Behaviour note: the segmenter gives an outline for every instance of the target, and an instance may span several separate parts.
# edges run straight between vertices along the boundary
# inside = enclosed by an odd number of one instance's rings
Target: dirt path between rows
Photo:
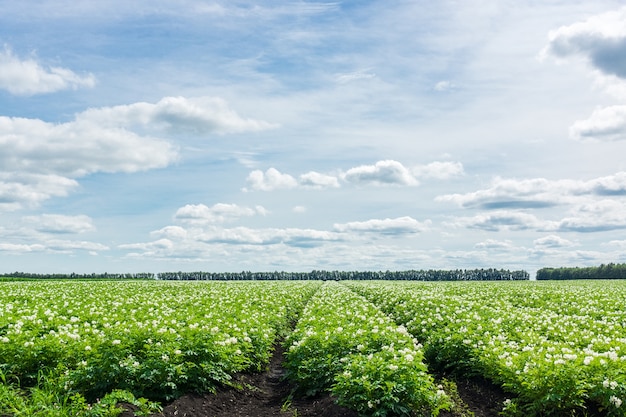
[[[261,373],[251,374],[241,374],[236,377],[236,382],[242,385],[243,389],[224,388],[213,394],[209,393],[201,395],[193,394],[186,395],[165,406],[162,412],[150,417],[321,417],[358,417],[358,412],[336,405],[333,398],[327,395],[316,398],[288,399],[294,386],[284,379],[285,370],[282,365],[284,358],[284,348],[278,344],[272,356],[267,370]],[[459,395],[464,404],[463,411],[450,412],[442,411],[440,417],[458,417],[462,416],[487,417],[498,417],[504,397],[500,390],[483,381],[473,381],[457,382]],[[128,406],[122,417],[134,417],[135,406]]]
[[[284,349],[278,344],[275,349],[268,368],[265,372],[253,374],[241,374],[236,377],[236,382],[242,385],[245,389],[239,390],[228,388],[220,389],[216,394],[186,395],[165,406],[162,413],[156,414],[150,417],[297,417],[358,417],[358,413],[335,404],[333,399],[328,395],[312,399],[294,399],[288,402],[293,385],[284,379],[285,370],[282,365]],[[133,417],[132,406],[120,417]]]

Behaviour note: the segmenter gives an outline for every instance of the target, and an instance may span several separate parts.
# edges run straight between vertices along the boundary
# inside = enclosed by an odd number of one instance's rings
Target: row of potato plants
[[[594,410],[608,416],[624,416],[626,405],[621,405],[626,398],[626,287],[624,282],[586,282],[573,283],[546,282],[504,283],[385,283],[381,282],[349,283],[350,287],[364,296],[404,326],[423,343],[427,361],[434,369],[469,375],[481,375],[499,385],[513,397],[503,403],[505,415],[568,415]]]
[[[437,416],[440,410],[451,407],[450,401],[441,386],[437,386],[423,361],[422,347],[408,332],[404,326],[398,326],[379,309],[362,297],[341,284],[332,281],[324,284],[308,302],[295,329],[285,341],[287,376],[296,383],[300,395],[315,395],[329,390],[338,403],[357,411],[363,416],[414,415]]]
[[[286,335],[290,326],[320,283],[310,282],[267,282],[189,283],[144,281],[124,282],[38,282],[0,283],[0,382],[18,389],[37,390],[39,380],[53,381],[68,398],[93,402],[114,390],[121,390],[156,401],[169,400],[185,393],[213,391],[218,385],[228,385],[234,372],[261,370],[267,364],[277,338]]]

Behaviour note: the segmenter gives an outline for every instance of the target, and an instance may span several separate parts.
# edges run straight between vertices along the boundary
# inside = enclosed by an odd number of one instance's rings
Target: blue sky
[[[545,266],[577,266],[626,261],[626,10],[621,1],[347,1],[343,2],[277,1],[44,1],[0,1],[0,227],[0,271],[56,272],[263,271],[450,269],[493,267],[534,271]]]

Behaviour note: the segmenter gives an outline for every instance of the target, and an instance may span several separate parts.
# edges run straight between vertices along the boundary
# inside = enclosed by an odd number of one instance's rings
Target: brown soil
[[[282,366],[283,356],[283,348],[278,344],[270,361],[268,369],[262,373],[237,375],[236,381],[243,389],[226,388],[218,390],[216,394],[186,395],[165,406],[162,413],[156,414],[150,417],[300,417],[358,417],[357,413],[346,408],[338,406],[329,395],[316,398],[289,400],[293,385],[284,379],[285,370]],[[120,417],[130,417],[134,415],[131,405]]]
[[[358,417],[358,413],[335,404],[334,399],[329,395],[313,398],[289,399],[293,386],[283,378],[285,371],[282,366],[283,356],[283,347],[277,346],[266,372],[254,374],[242,374],[237,376],[236,382],[245,388],[240,390],[229,388],[220,389],[217,393],[200,395],[194,394],[186,395],[165,406],[162,413],[155,414],[150,417],[320,417]],[[468,381],[457,381],[458,394],[463,404],[453,411],[440,413],[440,417],[464,417],[472,415],[476,417],[497,417],[505,397],[499,389],[482,380],[472,380]],[[133,417],[136,410],[134,406],[128,405],[120,417]]]
[[[482,378],[474,378],[470,379],[459,379],[455,381],[459,398],[461,403],[457,405],[457,409],[452,412],[440,412],[441,417],[473,416],[478,417],[499,417],[502,410],[504,401],[508,398],[501,388]]]

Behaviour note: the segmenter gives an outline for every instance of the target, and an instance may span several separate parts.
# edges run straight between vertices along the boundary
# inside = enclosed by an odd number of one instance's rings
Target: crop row
[[[309,301],[302,314],[296,328],[287,339],[286,367],[290,378],[295,381],[301,393],[310,395],[329,390],[341,404],[369,416],[409,415],[416,411],[429,416],[438,414],[439,410],[450,406],[448,397],[440,387],[436,386],[423,361],[422,348],[403,326],[398,326],[386,315],[371,303],[339,283],[327,282]]]
[[[426,358],[435,370],[469,374],[479,374],[502,386],[513,397],[505,403],[505,410],[512,415],[565,415],[593,408],[608,416],[624,416],[623,402],[626,398],[626,310],[626,285],[615,282],[584,282],[566,285],[555,283],[499,283],[448,284],[364,283],[352,282],[349,286],[388,313],[423,343]]]
[[[232,374],[242,371],[262,369],[267,363],[278,335],[284,335],[319,283],[308,282],[290,283],[216,283],[136,282],[33,282],[29,283],[3,283],[0,304],[0,377],[23,388],[35,385],[44,372],[48,380],[53,379],[69,394],[76,393],[92,402],[115,389],[127,390],[135,395],[157,400],[167,400],[191,391],[213,391],[217,385],[228,384]]]

